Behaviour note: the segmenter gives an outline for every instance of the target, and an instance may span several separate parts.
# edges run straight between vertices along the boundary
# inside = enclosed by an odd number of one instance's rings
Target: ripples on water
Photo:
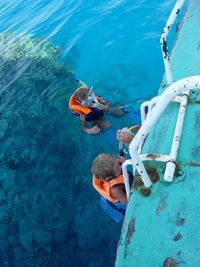
[[[90,170],[92,159],[100,152],[118,153],[114,140],[115,130],[106,133],[102,136],[89,136],[81,133],[78,119],[66,113],[66,100],[77,86],[74,82],[75,76],[94,86],[96,92],[114,102],[124,103],[151,97],[156,93],[162,74],[162,68],[159,45],[159,35],[174,1],[143,0],[137,1],[114,0],[106,1],[32,1],[27,0],[19,1],[1,0],[0,5],[0,31],[5,33],[0,35],[0,149],[0,159],[1,163],[0,174],[0,266],[101,266],[113,266],[116,248],[121,226],[115,224],[102,213],[98,201],[98,196],[92,188]],[[130,114],[122,120],[111,120],[115,128],[133,124]]]

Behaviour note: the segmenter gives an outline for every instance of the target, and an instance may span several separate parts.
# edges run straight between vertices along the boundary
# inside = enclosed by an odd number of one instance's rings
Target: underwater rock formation
[[[93,217],[99,204],[97,200],[98,196],[92,193],[89,168],[95,152],[93,148],[97,151],[102,149],[102,144],[98,143],[94,137],[84,136],[85,141],[81,142],[81,131],[76,130],[80,128],[79,121],[75,117],[68,114],[66,101],[76,87],[74,83],[74,76],[69,63],[58,64],[58,59],[60,48],[54,46],[42,39],[35,39],[27,35],[18,35],[14,33],[2,32],[0,36],[0,146],[0,259],[0,266],[30,267],[35,266],[85,266],[89,261],[92,267],[97,260],[101,267],[106,254],[97,253],[103,242],[107,246],[109,253],[109,259],[114,260],[114,256],[111,252],[118,238],[112,239],[113,232],[107,230],[112,224],[99,211],[99,216]],[[96,234],[97,228],[101,229],[104,233]],[[101,216],[102,221],[98,221]],[[87,251],[91,251],[90,256]]]
[[[68,199],[63,197],[61,201],[56,194],[61,193],[63,186],[66,190],[66,182],[59,184],[59,180],[66,181],[65,172],[70,170],[66,158],[62,155],[68,153],[71,145],[65,138],[69,133],[66,127],[66,113],[65,100],[68,92],[74,88],[74,77],[69,65],[58,65],[57,60],[60,49],[41,39],[33,39],[27,35],[18,35],[10,32],[0,34],[0,103],[1,122],[0,131],[1,148],[0,191],[0,226],[1,230],[0,238],[2,266],[8,262],[13,266],[36,266],[36,262],[43,262],[45,257],[50,254],[54,238],[53,231],[55,224],[63,224],[67,220],[63,207],[68,205]],[[78,141],[72,138],[71,143],[78,150]],[[39,193],[40,188],[44,188],[43,192]],[[58,182],[51,185],[56,178]],[[66,152],[61,148],[66,147]]]

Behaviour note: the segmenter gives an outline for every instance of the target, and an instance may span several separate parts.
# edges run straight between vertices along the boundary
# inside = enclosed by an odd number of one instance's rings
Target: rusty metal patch
[[[174,236],[173,241],[177,241],[181,239],[182,237],[181,233],[180,232],[178,233]]]
[[[176,221],[176,225],[181,226],[185,223],[185,218],[181,218]]]
[[[174,259],[171,257],[167,257],[162,266],[163,267],[178,267],[179,266],[175,259]]]
[[[147,157],[147,158],[155,160],[156,159],[160,158],[162,156],[158,154],[149,154],[145,156]]]
[[[125,259],[128,254],[128,250],[127,252],[128,247],[131,242],[131,240],[135,231],[135,217],[134,217],[129,221],[128,228],[126,237],[125,246],[125,253],[124,257],[125,255]]]
[[[196,167],[200,167],[200,164],[192,161],[190,161],[186,163],[186,165]]]

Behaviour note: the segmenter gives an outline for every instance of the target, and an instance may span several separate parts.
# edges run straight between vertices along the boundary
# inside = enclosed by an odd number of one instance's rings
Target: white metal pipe
[[[135,154],[134,152],[134,158],[133,165],[137,171],[139,176],[140,176],[145,186],[145,187],[149,187],[153,184],[152,183],[147,173],[143,163],[142,164],[142,160],[141,160],[138,152],[137,150]],[[131,156],[132,160],[133,160],[132,154]]]
[[[185,114],[188,98],[188,94],[186,94],[182,96],[182,101],[180,104],[180,106],[177,121],[175,130],[172,143],[170,154],[170,162],[167,163],[164,176],[164,180],[171,182],[173,179],[175,168],[176,167],[175,162],[177,157],[180,141],[183,125]]]
[[[149,186],[152,184],[148,181],[150,180],[146,172],[141,173],[142,170],[143,172],[144,166],[138,154],[137,150],[140,145],[146,137],[150,131],[151,128],[155,123],[156,122],[175,95],[177,95],[187,90],[196,89],[200,89],[200,75],[196,75],[198,76],[193,76],[182,79],[174,83],[167,88],[159,98],[140,129],[137,133],[129,146],[129,152],[133,162],[135,168],[140,174],[142,179],[145,186]]]
[[[175,96],[173,99],[174,102],[181,103],[182,101],[182,96]]]
[[[167,83],[170,84],[173,82],[172,71],[170,61],[170,57],[167,44],[167,40],[166,40],[170,30],[177,16],[185,1],[186,0],[178,0],[175,5],[169,17],[163,30],[161,34],[160,41],[161,49],[163,57],[164,67],[165,65],[165,71],[166,75]]]
[[[177,120],[177,122],[174,134],[172,146],[170,154],[170,158],[171,160],[175,160],[177,156],[179,144],[180,142],[180,138],[183,126],[183,123],[185,115],[186,108],[188,99],[188,95],[183,95],[183,100],[181,104],[180,105],[179,112]]]
[[[142,103],[140,107],[141,119],[142,124],[143,124],[145,120],[147,115],[146,111],[146,107],[150,106],[149,105],[149,102],[151,101],[146,101]]]
[[[141,117],[142,125],[144,121],[148,115],[149,111],[151,111],[152,108],[156,102],[158,100],[159,96],[157,96],[153,98],[149,101],[147,101],[141,104],[140,110],[141,114]],[[146,108],[147,106],[148,110],[146,112]]]
[[[176,166],[177,165],[173,162],[168,162],[166,166],[165,172],[164,175],[164,180],[168,182],[172,182]]]
[[[133,169],[133,177],[135,173],[135,170],[133,166],[132,160],[126,160],[122,165],[122,170],[124,179],[125,187],[126,192],[127,200],[129,200],[130,194],[130,187],[129,180],[129,176],[127,168],[130,164],[131,165]]]

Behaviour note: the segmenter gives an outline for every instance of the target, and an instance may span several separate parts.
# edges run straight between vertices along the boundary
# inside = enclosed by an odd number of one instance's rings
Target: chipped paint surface
[[[189,101],[187,106],[182,135],[180,139],[180,145],[176,164],[177,166],[173,183],[167,183],[162,180],[164,166],[158,162],[156,166],[160,181],[153,185],[150,196],[146,197],[142,196],[139,191],[133,190],[127,210],[122,232],[118,248],[116,262],[116,267],[161,267],[184,266],[188,267],[192,266],[196,267],[200,266],[200,249],[199,245],[200,235],[200,229],[199,225],[200,217],[200,111],[200,92],[196,90],[192,90],[190,94]],[[199,28],[200,15],[199,0],[190,0],[189,5],[175,44],[172,53],[171,61],[173,66],[173,76],[176,81],[187,76],[200,74],[200,26]],[[158,121],[155,128],[151,130],[144,146],[143,153],[148,154],[149,159],[156,158],[160,154],[169,154],[177,117],[179,105],[173,101]],[[166,80],[164,76],[160,89],[160,93],[166,89]]]

